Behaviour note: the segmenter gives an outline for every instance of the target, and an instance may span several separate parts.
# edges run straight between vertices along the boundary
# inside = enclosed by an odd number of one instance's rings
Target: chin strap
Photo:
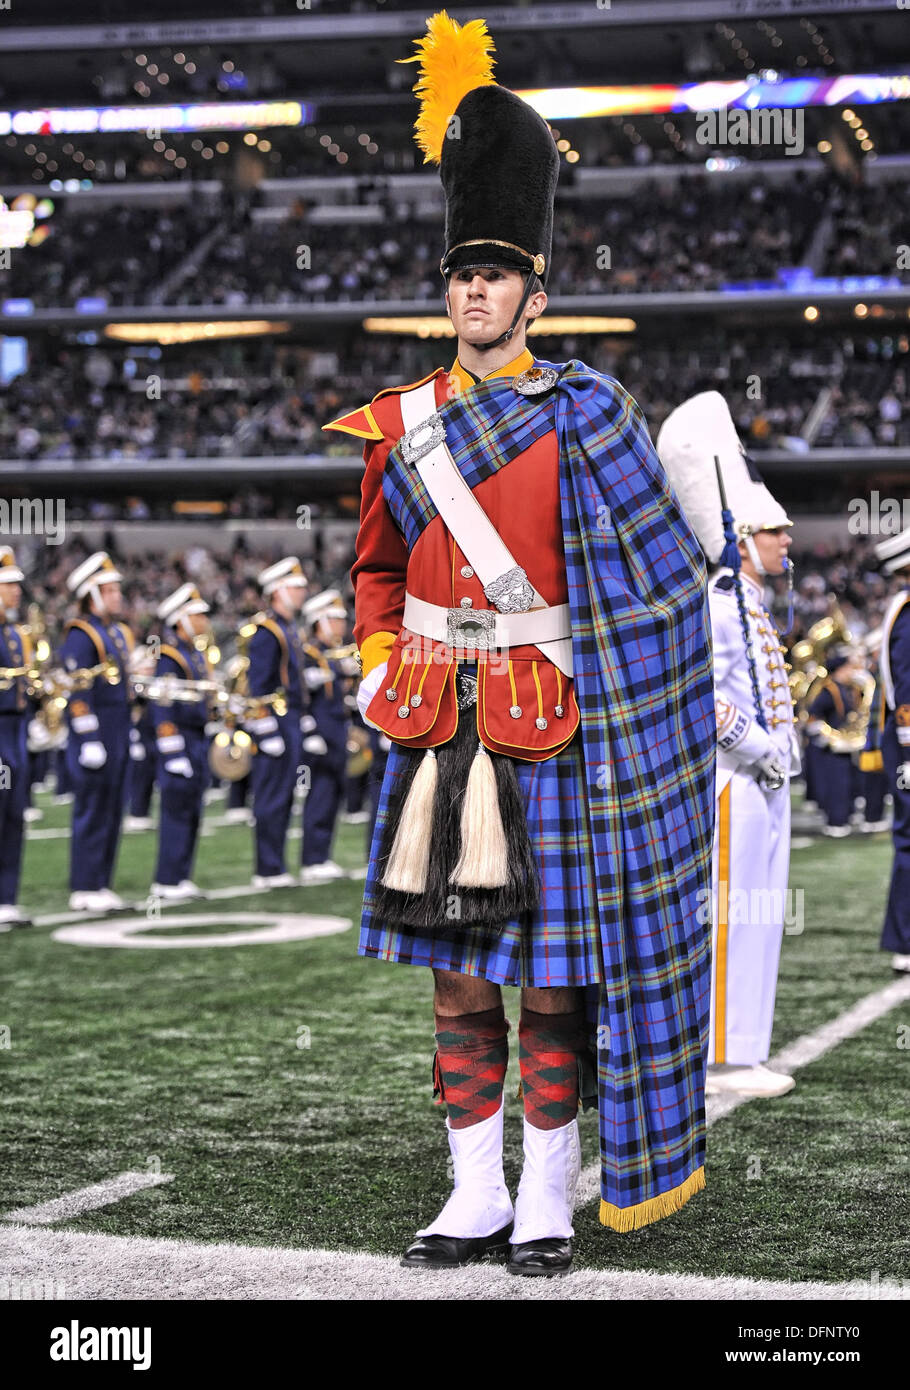
[[[111,616],[101,597],[98,583],[92,585],[88,592],[91,600],[97,611],[95,613],[107,627],[111,620]]]
[[[524,291],[509,328],[498,337],[490,342],[471,344],[472,348],[478,351],[484,352],[496,347],[505,342],[511,341],[530,294],[531,287],[535,272],[532,266],[527,273]]]
[[[744,541],[750,558],[758,574],[768,576],[769,572],[764,566],[760,558],[758,550],[751,534],[744,537]]]
[[[794,566],[789,557],[783,556],[779,573],[785,573],[787,577],[787,596],[788,600],[787,625],[782,631],[782,635],[789,633],[793,627],[794,609]],[[747,550],[754,566],[759,574],[771,577],[776,572],[767,570],[761,562],[757,547],[752,536],[748,535],[744,539]]]

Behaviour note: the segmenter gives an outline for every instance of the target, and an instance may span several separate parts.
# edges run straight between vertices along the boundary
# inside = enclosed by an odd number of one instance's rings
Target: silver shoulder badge
[[[540,394],[550,389],[558,379],[558,374],[553,368],[534,366],[519,374],[513,381],[514,388],[518,393],[529,396]]]

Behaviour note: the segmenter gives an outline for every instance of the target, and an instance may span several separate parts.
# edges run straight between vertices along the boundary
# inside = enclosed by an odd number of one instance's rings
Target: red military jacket
[[[355,634],[365,674],[385,660],[389,663],[382,684],[368,707],[368,718],[399,744],[418,748],[438,745],[450,739],[457,725],[454,648],[409,633],[402,626],[406,590],[420,599],[447,607],[459,607],[466,596],[473,607],[496,611],[484,594],[482,584],[439,514],[425,526],[410,553],[383,495],[382,478],[388,454],[405,432],[399,396],[417,382],[380,391],[369,404],[324,426],[365,440],[360,522],[351,576],[355,592]],[[478,651],[460,658],[478,662],[477,721],[479,738],[489,749],[532,762],[553,755],[570,741],[580,722],[572,681],[535,646],[524,644],[498,653]],[[558,476],[558,440],[554,429],[472,490],[517,562],[549,605],[568,602]],[[456,359],[450,371],[440,367],[421,381],[434,379],[436,405],[473,386],[474,379]],[[489,376],[515,376],[534,364],[534,357],[528,349]],[[397,713],[406,704],[407,720]]]

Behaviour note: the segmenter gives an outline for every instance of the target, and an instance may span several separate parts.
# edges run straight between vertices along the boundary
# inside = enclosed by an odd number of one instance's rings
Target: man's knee
[[[583,995],[581,989],[575,986],[543,988],[526,986],[522,990],[521,1002],[522,1007],[537,1013],[548,1014],[572,1013],[583,1008]]]
[[[480,1012],[496,1007],[501,998],[499,986],[484,979],[434,968],[435,992],[435,1010],[438,1015],[451,1016]]]

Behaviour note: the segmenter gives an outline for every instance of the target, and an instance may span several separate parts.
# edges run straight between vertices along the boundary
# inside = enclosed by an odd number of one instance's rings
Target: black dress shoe
[[[510,1224],[485,1238],[462,1238],[435,1234],[419,1237],[407,1248],[400,1262],[402,1266],[421,1268],[454,1268],[487,1258],[501,1258],[508,1252],[509,1239],[514,1227]]]
[[[573,1255],[572,1239],[568,1238],[544,1238],[513,1245],[507,1268],[511,1274],[548,1277],[567,1273],[571,1267]]]

